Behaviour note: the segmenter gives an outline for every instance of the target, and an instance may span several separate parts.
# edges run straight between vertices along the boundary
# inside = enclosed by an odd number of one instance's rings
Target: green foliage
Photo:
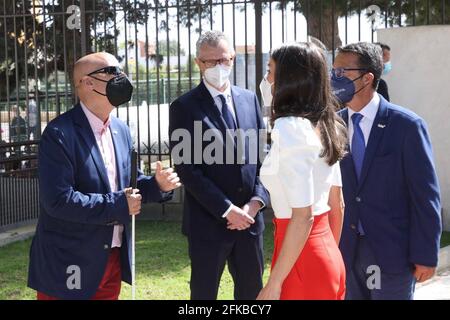
[[[129,25],[143,25],[154,18],[155,14],[159,15],[160,22],[158,32],[166,33],[168,27],[166,20],[166,3],[173,5],[175,1],[149,0],[109,0],[85,1],[86,10],[84,31],[70,30],[66,27],[66,23],[71,13],[67,13],[67,8],[74,4],[74,0],[44,1],[45,7],[33,6],[34,0],[22,0],[18,1],[8,1],[11,5],[0,7],[0,15],[5,17],[0,18],[0,65],[0,100],[6,100],[7,92],[11,94],[16,88],[25,86],[25,79],[37,78],[48,82],[48,76],[58,70],[69,74],[68,79],[71,79],[73,64],[81,55],[84,46],[87,53],[94,51],[106,51],[117,55],[118,46],[117,39],[120,33],[118,25],[123,26],[125,21]],[[202,2],[198,1],[179,0],[180,7],[179,20],[184,26],[191,25],[201,17],[206,20],[209,16],[209,6],[202,6],[203,10],[193,9]],[[163,53],[167,52],[167,45],[160,42],[161,50],[159,59],[164,57]],[[116,12],[125,12],[124,21],[115,20]],[[172,40],[169,44],[169,52],[173,55],[175,44]],[[82,33],[87,34],[83,43]],[[29,92],[35,89],[29,87]]]

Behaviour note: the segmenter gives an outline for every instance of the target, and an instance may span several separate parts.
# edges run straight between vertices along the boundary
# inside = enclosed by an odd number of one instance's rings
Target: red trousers
[[[280,299],[285,300],[343,300],[345,296],[345,268],[342,256],[331,231],[328,218],[328,213],[314,217],[314,223],[309,237],[299,257],[283,284]],[[274,219],[275,228],[274,235],[274,252],[272,262],[272,268],[276,263],[290,219]]]
[[[95,294],[90,300],[118,300],[121,288],[121,273],[120,252],[120,248],[113,248],[110,253],[104,274],[99,286]],[[37,292],[37,300],[59,300],[58,298],[52,297],[40,292]]]

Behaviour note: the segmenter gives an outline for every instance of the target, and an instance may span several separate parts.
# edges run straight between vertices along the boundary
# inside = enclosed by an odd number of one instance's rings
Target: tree
[[[199,20],[210,22],[213,5],[218,2],[207,0],[102,0],[84,1],[87,10],[83,16],[85,22],[82,32],[67,29],[66,23],[70,13],[62,14],[74,3],[80,2],[72,0],[5,0],[9,5],[0,8],[4,15],[0,22],[0,101],[5,101],[7,93],[12,94],[18,86],[25,85],[27,80],[37,78],[47,82],[49,75],[57,70],[65,72],[67,79],[71,83],[73,64],[81,55],[83,48],[88,53],[97,50],[105,50],[117,54],[117,40],[120,34],[119,29],[114,27],[116,12],[125,12],[124,19],[116,22],[122,25],[126,23],[134,27],[134,24],[143,25],[158,14],[158,32],[164,33],[168,31],[167,15],[177,18],[177,23],[195,33],[200,33]],[[334,29],[334,47],[341,44],[338,31],[337,18],[356,13],[372,4],[378,5],[382,10],[387,11],[387,21],[390,26],[399,25],[399,10],[404,17],[401,25],[422,24],[438,24],[450,21],[450,9],[443,15],[441,0],[376,0],[372,1],[322,0],[294,0],[277,2],[276,10],[285,9],[287,2],[294,3],[294,10],[307,18],[309,34],[321,40],[331,49]],[[167,56],[167,41],[161,41],[154,57],[157,64],[162,62],[161,57]],[[172,41],[169,44],[169,55],[178,54],[178,44]],[[178,9],[176,17],[168,9],[169,5]],[[264,1],[263,6],[267,8],[269,1]],[[415,15],[411,13],[415,3]]]
[[[169,56],[177,56],[178,54],[178,41],[174,40],[170,40],[169,43],[169,50],[167,50],[167,42],[165,41],[160,42],[158,46],[159,46],[158,51],[159,49],[159,54],[163,56],[167,56],[168,51],[169,52]],[[185,55],[185,50],[181,48],[180,49],[180,55]]]
[[[46,77],[57,70],[66,72],[68,80],[71,84],[73,64],[80,57],[83,48],[89,53],[95,50],[101,50],[111,52],[117,55],[117,39],[120,33],[119,28],[114,28],[115,12],[125,12],[124,19],[116,23],[122,23],[144,25],[146,21],[154,18],[157,12],[161,18],[158,32],[165,32],[169,26],[165,22],[168,1],[160,0],[105,0],[85,1],[86,9],[84,16],[85,23],[83,31],[86,37],[81,37],[82,32],[67,29],[67,18],[72,14],[66,12],[70,6],[79,2],[71,0],[20,0],[7,2],[12,4],[6,7],[4,14],[12,16],[0,20],[0,101],[4,101],[8,95],[25,84],[25,79],[36,78],[46,81]],[[200,0],[195,1],[179,0],[180,9],[178,22],[187,27],[192,25],[201,17],[205,20],[209,15],[209,6],[204,6]],[[167,50],[165,42],[160,42],[161,51],[153,56],[158,64],[162,62],[161,58]],[[169,52],[173,54],[177,44],[172,41],[169,45]],[[34,87],[28,90],[33,91]]]
[[[342,43],[339,34],[338,23],[338,19],[346,16],[361,13],[362,18],[369,18],[362,12],[371,5],[376,5],[381,9],[382,19],[389,27],[400,25],[400,21],[399,17],[402,16],[401,26],[436,24],[442,24],[450,21],[450,10],[447,9],[444,16],[442,3],[447,0],[366,0],[359,1],[343,0],[295,0],[293,1],[283,1],[275,7],[279,10],[286,10],[286,3],[289,2],[293,3],[293,10],[304,15],[307,21],[309,34],[322,41],[328,49],[339,47]],[[267,8],[269,3],[264,3],[262,7]]]

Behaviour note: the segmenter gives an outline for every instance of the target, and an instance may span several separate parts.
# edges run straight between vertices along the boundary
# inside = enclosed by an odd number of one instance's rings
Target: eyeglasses
[[[94,71],[88,74],[89,76],[92,75],[102,73],[104,73],[112,75],[117,76],[123,73],[123,71],[120,67],[116,66],[107,66]]]
[[[344,77],[346,71],[366,71],[369,69],[365,68],[333,68],[331,71],[331,75],[339,79]]]
[[[206,60],[198,59],[203,63],[204,63],[206,67],[214,67],[218,64],[221,64],[229,66],[231,65],[234,59],[234,57],[230,58],[216,59]]]

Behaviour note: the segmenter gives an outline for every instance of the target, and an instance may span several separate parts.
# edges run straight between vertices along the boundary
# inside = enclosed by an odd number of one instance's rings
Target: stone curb
[[[0,247],[2,247],[15,242],[20,241],[26,240],[30,238],[34,235],[35,231],[36,225],[31,225],[33,226],[29,226],[16,229],[0,233]]]

